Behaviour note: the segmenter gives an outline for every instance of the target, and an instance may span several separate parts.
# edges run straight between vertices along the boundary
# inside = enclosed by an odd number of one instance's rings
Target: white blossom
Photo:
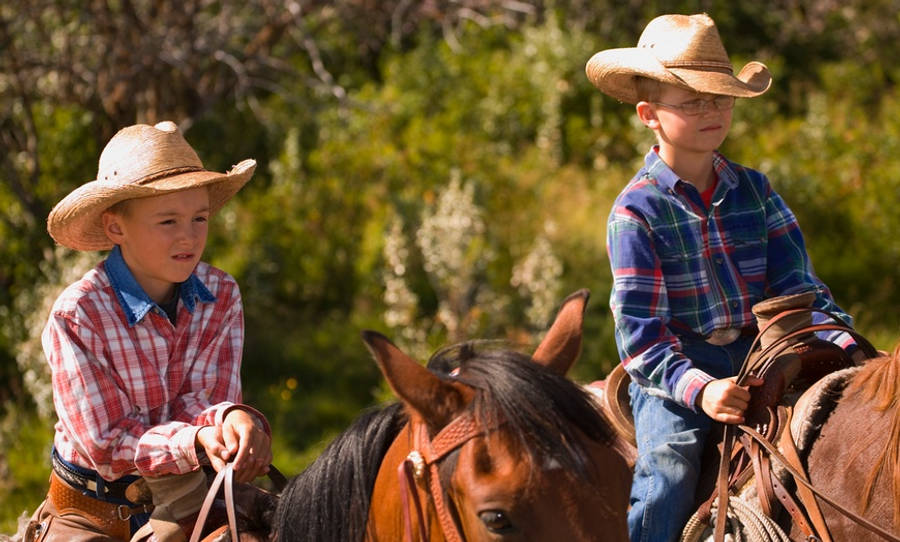
[[[558,303],[563,267],[561,260],[555,254],[551,243],[546,235],[542,233],[537,237],[528,253],[519,263],[514,266],[511,281],[511,285],[515,287],[523,297],[530,300],[526,315],[531,325],[538,329],[543,329],[549,323]]]

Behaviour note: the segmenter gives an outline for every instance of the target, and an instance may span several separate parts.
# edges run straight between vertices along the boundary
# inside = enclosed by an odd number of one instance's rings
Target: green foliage
[[[737,67],[751,58],[766,61],[776,78],[772,90],[758,99],[738,101],[732,131],[722,151],[733,160],[764,171],[798,216],[817,272],[828,283],[840,304],[857,316],[859,329],[886,350],[897,341],[900,250],[900,216],[893,208],[900,192],[900,102],[895,93],[900,32],[893,2],[810,3],[801,9],[793,2],[663,1],[625,4],[609,1],[556,3],[504,25],[465,19],[450,31],[421,20],[414,29],[364,28],[368,21],[316,12],[291,31],[315,40],[317,54],[278,42],[271,44],[275,68],[253,72],[270,78],[264,92],[223,99],[196,113],[186,135],[208,167],[222,171],[246,156],[258,159],[256,178],[213,220],[206,259],[234,275],[242,287],[246,325],[244,365],[245,400],[266,412],[274,429],[275,464],[291,475],[308,463],[361,409],[392,398],[359,335],[360,329],[378,329],[423,359],[446,341],[469,336],[506,339],[526,351],[538,343],[550,307],[580,287],[591,289],[583,354],[573,376],[582,382],[600,378],[618,361],[607,302],[611,280],[605,250],[605,221],[613,198],[638,168],[653,136],[634,118],[633,109],[603,96],[585,79],[584,64],[595,50],[633,45],[646,22],[659,12],[710,12]],[[50,428],[35,420],[24,375],[23,352],[36,349],[35,311],[43,311],[63,277],[81,264],[53,248],[42,223],[52,203],[92,176],[111,121],[88,102],[73,105],[35,93],[30,103],[8,101],[0,78],[6,123],[33,117],[40,144],[33,165],[19,152],[0,168],[0,386],[8,395],[2,437],[0,502],[33,506],[43,496]],[[467,211],[458,215],[484,227],[441,234],[459,236],[460,260],[449,259],[453,246],[433,252],[422,240],[445,198],[454,192]],[[471,321],[451,334],[442,315],[450,298],[459,298],[454,310]],[[448,288],[431,257],[467,284]],[[11,530],[19,510],[0,510],[0,530]],[[15,191],[17,180],[31,198]]]
[[[40,418],[33,412],[21,406],[7,405],[9,409],[0,421],[0,477],[0,533],[15,533],[17,529],[16,520],[24,513],[31,514],[46,495],[50,464],[50,448],[52,441],[52,423]]]
[[[899,321],[894,308],[900,300],[896,270],[900,264],[900,248],[894,233],[900,225],[893,207],[900,189],[900,164],[896,159],[899,142],[896,124],[882,121],[897,114],[900,104],[893,93],[877,91],[880,85],[851,65],[842,63],[822,66],[823,89],[808,94],[805,117],[771,117],[764,130],[752,127],[764,124],[756,118],[736,126],[726,144],[728,153],[736,160],[749,164],[756,162],[793,209],[804,230],[810,254],[818,273],[830,287],[838,302],[856,316],[860,330],[878,332],[878,328],[894,329]],[[859,88],[870,88],[866,101],[860,99]],[[744,104],[735,116],[743,117],[751,104]],[[859,85],[848,85],[848,80],[858,81]],[[771,111],[763,100],[761,109]],[[891,342],[879,346],[890,350]]]

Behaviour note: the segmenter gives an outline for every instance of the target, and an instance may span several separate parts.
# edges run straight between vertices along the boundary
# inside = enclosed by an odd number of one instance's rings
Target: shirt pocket
[[[734,217],[727,225],[726,236],[730,239],[733,246],[737,247],[758,245],[767,241],[768,232],[765,224],[764,217],[760,216],[743,214]]]
[[[744,217],[740,220],[733,222],[726,234],[732,249],[731,258],[742,277],[748,284],[760,287],[764,284],[766,275],[768,234],[765,224],[761,217]]]
[[[660,261],[661,268],[671,295],[673,289],[677,291],[688,284],[696,286],[695,279],[703,275],[704,246],[694,235],[684,235],[688,232],[680,232],[672,235],[657,235],[656,242],[656,251]]]

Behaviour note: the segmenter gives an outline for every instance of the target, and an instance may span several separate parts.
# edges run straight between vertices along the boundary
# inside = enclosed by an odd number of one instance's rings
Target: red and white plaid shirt
[[[229,274],[201,262],[190,279],[181,285],[176,325],[146,296],[124,264],[116,248],[109,258],[66,289],[55,303],[43,335],[43,347],[51,368],[54,403],[58,417],[54,445],[62,459],[96,471],[107,481],[135,473],[154,476],[190,472],[199,466],[194,437],[201,427],[221,423],[227,410],[241,402],[240,368],[243,339],[243,310],[238,285]]]

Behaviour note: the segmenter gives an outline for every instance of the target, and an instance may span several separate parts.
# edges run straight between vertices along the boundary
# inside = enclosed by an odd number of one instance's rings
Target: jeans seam
[[[650,531],[649,527],[652,525],[652,510],[648,507],[646,505],[649,495],[652,494],[654,479],[653,471],[651,469],[650,474],[647,478],[647,488],[644,495],[644,506],[641,524],[642,525],[641,534],[641,542],[650,542],[648,539]]]

